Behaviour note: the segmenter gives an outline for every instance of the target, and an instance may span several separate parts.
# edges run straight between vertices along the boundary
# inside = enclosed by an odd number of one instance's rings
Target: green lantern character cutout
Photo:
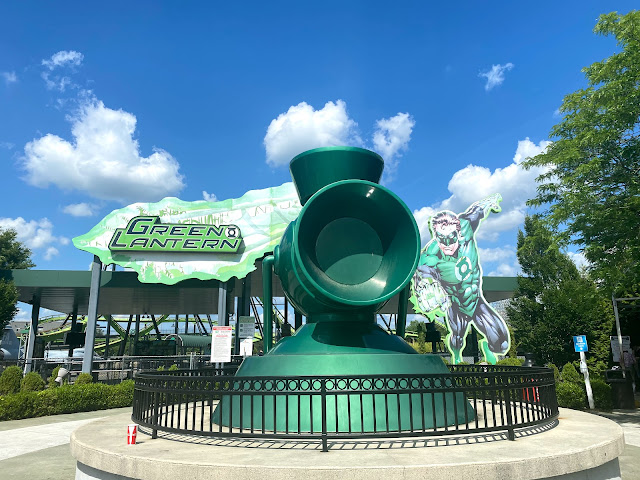
[[[501,194],[494,194],[469,206],[465,212],[458,214],[446,210],[438,212],[429,219],[429,226],[432,238],[422,250],[418,268],[411,282],[411,300],[415,311],[433,321],[438,317],[444,318],[449,332],[446,338],[446,345],[452,357],[452,363],[457,364],[461,362],[468,332],[472,324],[484,337],[480,343],[485,360],[493,365],[497,362],[497,355],[505,355],[510,345],[510,334],[505,322],[487,302],[482,293],[482,269],[480,265],[475,234],[482,221],[492,212],[500,213]]]

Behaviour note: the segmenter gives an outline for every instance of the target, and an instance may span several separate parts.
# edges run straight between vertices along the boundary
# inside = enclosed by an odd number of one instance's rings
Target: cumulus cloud
[[[581,270],[586,268],[590,266],[590,263],[586,258],[583,252],[567,252],[569,258],[573,261],[577,268]]]
[[[270,166],[275,167],[286,165],[294,156],[309,149],[328,146],[349,145],[358,145],[362,143],[356,133],[357,123],[348,116],[345,101],[340,100],[336,102],[328,101],[322,109],[316,110],[310,105],[305,102],[290,107],[287,112],[281,114],[270,123],[264,141],[266,152],[267,162]]]
[[[341,100],[327,102],[322,109],[317,110],[305,102],[290,107],[287,112],[281,114],[270,123],[264,141],[267,163],[273,167],[285,166],[298,154],[313,148],[344,145],[370,148],[378,152],[385,161],[385,180],[391,180],[398,166],[398,162],[403,152],[407,150],[415,122],[410,113],[399,113],[392,117],[377,120],[371,142],[373,146],[367,147],[358,132],[358,123],[348,116],[346,103]]]
[[[205,191],[202,191],[204,201],[205,200],[211,202],[215,202],[218,200],[216,195],[213,193],[209,193]]]
[[[439,203],[414,211],[414,215],[422,232],[428,232],[427,222],[429,217],[435,212],[441,210],[450,210],[460,214],[472,203],[496,192],[501,193],[503,200],[501,204],[502,212],[498,214],[491,214],[478,231],[478,238],[492,241],[496,240],[500,232],[513,229],[522,224],[526,211],[526,201],[534,196],[537,187],[535,178],[545,171],[541,168],[523,169],[522,162],[527,158],[532,157],[546,150],[551,142],[547,141],[542,141],[536,144],[528,138],[519,142],[511,164],[494,170],[472,164],[454,173],[448,185],[448,189],[451,193],[450,197]],[[422,239],[425,244],[428,239],[423,236]]]
[[[70,77],[54,71],[55,70],[63,70],[67,72],[75,72],[77,67],[81,65],[84,58],[82,53],[75,51],[59,51],[49,59],[42,60],[42,64],[46,70],[40,74],[45,83],[47,89],[63,92],[70,86],[75,86]]]
[[[378,152],[384,159],[385,165],[384,175],[386,180],[390,180],[393,176],[398,166],[398,159],[403,151],[407,149],[415,123],[414,119],[407,113],[398,113],[396,116],[385,119],[376,120],[376,129],[373,135],[373,142],[374,150]]]
[[[46,218],[28,221],[21,217],[17,218],[0,218],[0,228],[5,229],[12,229],[16,231],[18,240],[33,251],[44,250],[44,255],[46,260],[50,260],[53,256],[58,254],[58,249],[53,245],[67,245],[70,239],[60,236],[60,237],[53,235],[53,224]]]
[[[520,271],[519,266],[507,263],[502,263],[497,266],[497,268],[485,275],[489,276],[508,277],[512,277],[517,276]]]
[[[134,137],[137,121],[135,115],[124,111],[107,108],[101,101],[90,98],[84,100],[78,112],[71,117],[73,141],[68,141],[56,135],[49,134],[25,144],[22,165],[25,172],[24,180],[31,185],[43,188],[54,185],[64,190],[77,190],[95,198],[122,202],[141,201],[156,201],[168,195],[174,195],[184,187],[183,178],[179,171],[179,163],[167,152],[156,147],[147,158],[141,155],[138,142]]]
[[[4,78],[6,85],[8,85],[12,83],[16,83],[18,81],[18,77],[14,71],[10,71],[12,72],[1,72],[0,75]]]
[[[489,71],[479,73],[479,76],[487,79],[485,86],[485,90],[489,91],[495,87],[501,85],[504,81],[505,77],[504,76],[505,72],[510,70],[515,66],[510,62],[504,65],[496,64],[498,65],[493,65]]]
[[[86,203],[79,203],[77,204],[72,204],[68,205],[63,208],[63,212],[75,217],[94,216],[96,207],[94,204]]]
[[[53,70],[59,67],[70,66],[79,66],[82,62],[84,58],[83,54],[79,52],[71,50],[73,51],[60,51],[52,55],[50,59],[46,60],[42,60],[42,65],[47,67],[49,70]]]

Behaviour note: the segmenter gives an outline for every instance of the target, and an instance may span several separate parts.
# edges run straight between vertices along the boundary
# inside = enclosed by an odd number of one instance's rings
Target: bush
[[[583,409],[586,405],[586,394],[584,388],[575,383],[564,381],[556,384],[556,389],[558,404],[561,407],[576,409]]]
[[[4,370],[0,376],[0,395],[4,395],[18,393],[20,390],[22,378],[23,377],[22,370],[17,366],[10,366]]]
[[[76,379],[74,383],[76,385],[82,385],[89,384],[93,383],[93,377],[91,374],[87,373],[81,373]]]
[[[498,361],[497,361],[496,365],[505,366],[522,366],[524,362],[524,359],[520,359],[516,357],[507,357]]]
[[[551,363],[549,363],[544,366],[552,369],[554,374],[554,378],[555,382],[559,382],[560,380],[560,373],[558,368],[555,364]]]
[[[30,372],[22,379],[20,389],[21,392],[31,392],[44,390],[45,386],[45,382],[39,374],[35,372]]]
[[[591,383],[595,407],[599,409],[607,410],[611,410],[613,407],[613,403],[611,395],[611,388],[608,384],[603,381],[598,379],[593,379]]]
[[[0,420],[11,420],[49,415],[132,406],[133,400],[134,380],[127,380],[119,384],[112,386],[103,384],[95,383],[76,385],[65,385],[59,388],[53,388],[36,392],[21,392],[0,397]]]
[[[168,371],[175,371],[179,369],[177,365],[178,364],[173,364],[169,367]]]
[[[579,384],[583,382],[583,378],[576,369],[573,364],[568,363],[563,366],[561,374],[561,382],[569,382]]]

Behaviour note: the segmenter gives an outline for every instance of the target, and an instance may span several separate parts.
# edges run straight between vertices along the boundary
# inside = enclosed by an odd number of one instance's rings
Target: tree
[[[587,335],[591,361],[607,360],[609,353],[609,335],[613,322],[608,301],[598,290],[595,282],[582,275],[569,257],[562,253],[552,233],[536,215],[525,218],[524,231],[518,232],[517,255],[524,274],[517,277],[518,286],[513,300],[507,308],[507,314],[514,332],[514,336],[520,350],[533,353],[539,366],[550,362],[560,366],[577,359],[572,342],[573,335]]]
[[[19,269],[30,268],[36,265],[31,261],[31,251],[16,239],[17,233],[11,229],[0,229],[0,270]],[[0,282],[0,332],[2,332],[6,326],[14,317],[18,311],[16,304],[18,297],[17,289],[12,281],[2,279]]]
[[[545,173],[538,177],[539,185],[537,195],[529,204],[547,209],[544,213],[545,222],[556,231],[561,242],[580,245],[591,265],[592,274],[601,281],[609,294],[618,287],[618,293],[638,293],[640,282],[640,174],[640,11],[633,11],[622,16],[614,12],[600,16],[594,30],[596,34],[615,37],[621,50],[607,58],[583,69],[588,86],[566,96],[560,109],[564,119],[551,130],[553,142],[545,152],[524,162],[525,167],[545,167]]]

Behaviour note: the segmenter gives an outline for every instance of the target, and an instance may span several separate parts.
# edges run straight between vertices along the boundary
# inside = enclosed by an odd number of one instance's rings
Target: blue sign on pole
[[[577,336],[573,336],[573,339],[575,352],[584,352],[588,351],[588,349],[587,340],[585,335],[579,335]]]

